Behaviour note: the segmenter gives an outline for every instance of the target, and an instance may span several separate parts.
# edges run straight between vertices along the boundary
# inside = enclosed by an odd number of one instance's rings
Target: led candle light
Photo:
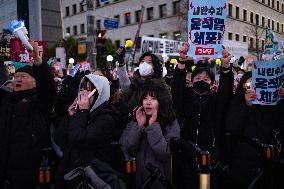
[[[96,89],[94,89],[90,94],[89,92],[88,98],[91,98],[94,94],[96,91]]]

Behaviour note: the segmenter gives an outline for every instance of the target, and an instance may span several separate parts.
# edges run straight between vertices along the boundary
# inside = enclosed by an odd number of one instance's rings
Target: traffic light
[[[99,44],[103,45],[105,42],[105,38],[106,30],[98,30],[97,33],[97,44]]]

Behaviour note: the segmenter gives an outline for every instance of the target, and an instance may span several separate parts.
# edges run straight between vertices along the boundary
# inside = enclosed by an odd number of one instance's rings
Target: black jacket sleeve
[[[33,65],[34,74],[35,72],[36,85],[37,95],[38,97],[40,110],[44,113],[50,113],[53,109],[53,107],[55,103],[57,91],[53,76],[51,69],[48,65],[47,63],[43,63],[38,66]]]
[[[79,111],[74,115],[72,116],[70,122],[69,121],[68,134],[68,141],[72,146],[77,147],[87,147],[85,146],[104,144],[110,141],[113,136],[113,131],[115,128],[115,123],[113,119],[110,115],[106,115],[108,114],[98,116],[90,123],[88,123],[89,113],[88,111]]]
[[[183,70],[177,68],[174,72],[172,86],[172,94],[173,106],[176,111],[177,116],[179,123],[182,119],[183,121],[184,113],[184,97],[186,89],[186,81],[185,76],[186,78],[186,73],[185,69]]]

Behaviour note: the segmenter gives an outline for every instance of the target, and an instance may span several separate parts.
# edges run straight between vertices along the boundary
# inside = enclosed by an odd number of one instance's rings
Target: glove
[[[125,47],[121,46],[116,52],[118,64],[119,67],[121,67],[125,65],[124,59],[125,57]]]

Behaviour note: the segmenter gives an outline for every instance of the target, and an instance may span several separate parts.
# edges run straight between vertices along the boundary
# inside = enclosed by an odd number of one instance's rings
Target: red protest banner
[[[14,38],[10,40],[11,58],[12,61],[19,62],[23,62],[27,63],[33,60],[33,58],[31,52],[28,52],[28,51],[24,46],[21,41],[22,40],[16,39],[18,38]],[[35,41],[39,44],[38,45],[39,56],[43,59],[45,55],[46,51],[46,43],[43,41]]]

